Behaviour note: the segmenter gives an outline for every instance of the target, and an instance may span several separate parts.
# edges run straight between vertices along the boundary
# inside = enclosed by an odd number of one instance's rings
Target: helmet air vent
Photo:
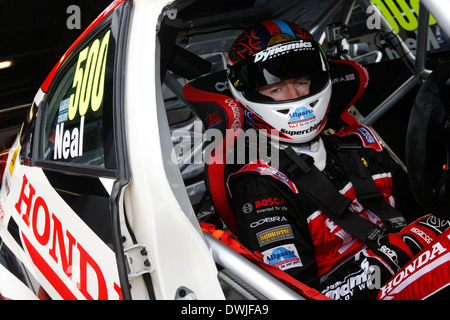
[[[318,100],[311,102],[310,105],[311,108],[315,108],[314,107],[318,102],[320,100]]]

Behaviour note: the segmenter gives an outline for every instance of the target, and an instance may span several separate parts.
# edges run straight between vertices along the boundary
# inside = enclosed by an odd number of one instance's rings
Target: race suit
[[[400,267],[421,250],[423,245],[416,248],[407,245],[403,239],[411,234],[410,230],[416,230],[418,221],[426,220],[429,216],[416,221],[415,226],[404,231],[406,236],[395,235],[384,239],[388,251],[375,252],[332,221],[281,171],[287,159],[280,152],[279,165],[277,169],[264,162],[252,161],[244,165],[228,167],[227,184],[231,206],[236,219],[239,239],[247,248],[258,251],[263,254],[265,263],[276,266],[301,282],[317,289],[333,299],[375,299],[381,285],[387,282],[398,270],[386,261],[385,256],[391,250],[395,251],[394,255],[403,257],[397,261]],[[322,135],[317,142],[325,144],[326,155],[321,170],[331,181],[341,194],[352,200],[350,210],[383,228],[383,225],[377,215],[363,207],[356,198],[354,189],[337,156],[335,146],[347,142],[356,143],[362,146],[361,155],[365,165],[386,201],[402,213],[409,224],[423,216],[424,212],[411,195],[406,174],[382,147],[368,128],[362,128],[371,135],[369,139],[356,130],[343,135]],[[439,222],[440,230],[429,233],[429,237],[433,238],[449,226],[446,222]],[[422,225],[420,231],[425,232]]]

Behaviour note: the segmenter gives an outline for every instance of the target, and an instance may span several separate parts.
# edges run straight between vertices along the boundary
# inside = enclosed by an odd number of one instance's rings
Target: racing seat
[[[216,159],[223,160],[205,164],[205,184],[217,213],[232,233],[238,236],[236,222],[229,203],[228,194],[226,190],[226,156],[233,147],[238,135],[235,131],[243,129],[244,117],[238,102],[234,100],[227,86],[226,70],[222,70],[195,79],[183,87],[183,96],[190,102],[196,113],[203,123],[205,129],[215,128],[219,130],[224,138],[214,149],[211,154]],[[347,60],[331,60],[330,65],[330,74],[332,85],[331,107],[328,116],[327,128],[337,130],[347,125],[358,124],[357,120],[350,115],[349,108],[359,99],[366,89],[368,84],[368,74],[366,69],[356,62]],[[227,134],[232,135],[231,138],[226,138]]]

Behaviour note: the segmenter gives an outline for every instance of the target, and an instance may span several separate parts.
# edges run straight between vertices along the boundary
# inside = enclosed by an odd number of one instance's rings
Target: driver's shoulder
[[[325,131],[322,136],[323,139],[328,146],[333,146],[337,149],[347,146],[350,144],[355,144],[362,147],[364,149],[373,150],[377,152],[383,151],[383,145],[372,128],[361,124],[357,124],[344,127],[336,132],[332,130]]]

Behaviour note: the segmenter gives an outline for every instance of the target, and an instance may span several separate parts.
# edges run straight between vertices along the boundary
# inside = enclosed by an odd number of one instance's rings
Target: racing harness
[[[337,145],[337,154],[354,187],[358,201],[378,216],[386,227],[384,230],[349,209],[351,200],[342,195],[325,175],[315,167],[313,158],[304,154],[298,155],[290,146],[282,151],[291,160],[282,170],[309,199],[317,205],[332,221],[367,245],[371,249],[377,250],[379,245],[377,240],[387,233],[397,232],[407,224],[401,213],[387,203],[384,199],[383,194],[379,191],[368,170],[364,165],[359,154],[360,146],[353,144]]]

